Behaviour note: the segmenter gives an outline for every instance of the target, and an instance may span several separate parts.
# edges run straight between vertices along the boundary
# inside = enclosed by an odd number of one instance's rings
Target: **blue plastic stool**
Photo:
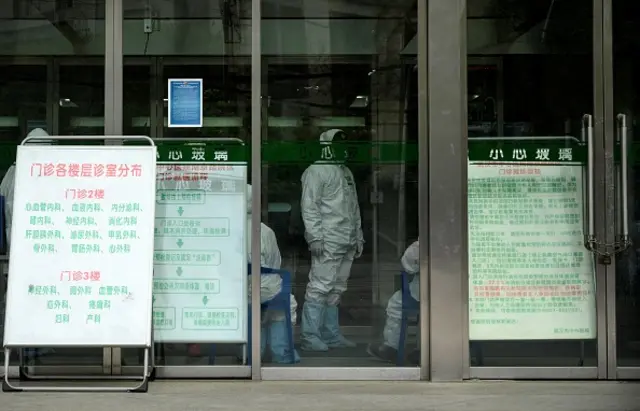
[[[419,302],[411,296],[409,286],[410,281],[409,278],[409,274],[403,271],[401,275],[402,311],[399,344],[397,352],[396,365],[399,366],[403,366],[405,361],[405,351],[406,337],[408,326],[409,318],[416,315],[419,319],[419,308],[420,310]]]
[[[261,312],[272,310],[284,311],[285,315],[285,320],[287,325],[288,343],[291,356],[288,363],[291,364],[295,363],[295,350],[292,321],[290,308],[291,300],[291,274],[286,270],[261,267],[260,274],[275,275],[279,275],[282,280],[281,291],[271,299],[261,304]],[[251,329],[252,319],[252,314],[251,305],[249,302],[248,311],[248,326],[247,359],[248,365],[252,364],[252,333]],[[210,344],[209,363],[212,366],[215,362],[215,344]],[[248,266],[248,275],[251,275],[251,263]]]

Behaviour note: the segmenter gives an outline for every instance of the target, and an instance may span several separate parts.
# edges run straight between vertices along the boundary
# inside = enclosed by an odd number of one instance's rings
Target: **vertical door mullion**
[[[594,174],[595,178],[594,187],[595,191],[594,202],[590,207],[594,207],[596,226],[596,237],[599,251],[605,251],[605,245],[611,243],[611,234],[608,228],[610,207],[607,196],[607,187],[609,179],[607,172],[605,140],[607,129],[605,95],[605,87],[606,55],[604,51],[604,9],[606,0],[593,0],[593,50],[594,136]],[[607,278],[610,273],[609,266],[602,265],[603,259],[596,253],[595,258],[596,301],[597,323],[597,357],[598,379],[605,379],[609,376],[607,371],[609,347],[607,327],[608,322],[607,295]]]
[[[251,167],[252,201],[251,208],[260,212],[262,208],[262,180],[261,155],[262,111],[262,74],[261,29],[261,0],[252,0],[251,19],[252,34],[251,39],[251,137],[250,141],[251,153],[250,163]],[[261,333],[260,322],[261,318],[260,303],[260,281],[253,280],[251,286],[251,313],[252,323],[248,325],[252,335],[252,346],[247,347],[252,352],[251,375],[253,380],[262,380],[261,367],[262,360],[260,347]],[[251,226],[246,228],[252,232],[251,251],[252,258],[251,263],[252,267],[260,267],[260,218],[253,218]]]
[[[105,70],[105,94],[104,130],[106,136],[122,135],[123,129],[123,40],[123,8],[122,0],[112,0],[105,2],[105,58],[104,62]],[[108,374],[121,374],[121,347],[104,348],[103,355],[103,369],[109,370]],[[105,144],[122,144],[122,140],[105,140]]]
[[[614,110],[614,72],[613,49],[612,0],[602,0],[602,55],[603,67],[602,71],[604,128],[603,136],[604,140],[604,172],[606,211],[605,216],[607,244],[612,244],[618,240],[616,219],[617,209],[616,192],[614,188],[618,183],[616,176],[616,167],[614,159],[614,152],[616,144],[616,116]],[[607,379],[616,379],[617,359],[617,350],[616,331],[617,327],[616,310],[616,255],[611,258],[611,264],[606,267],[605,298],[606,305],[607,375]]]
[[[428,37],[427,25],[428,19],[428,7],[426,1],[419,1],[417,6],[418,28],[418,54],[417,58],[418,74],[418,90],[423,91],[418,94],[418,110],[420,114],[418,118],[418,160],[419,179],[418,198],[419,210],[427,210],[429,202],[428,187],[429,166],[428,168],[429,149],[427,136],[428,132],[428,120],[427,115],[429,102],[427,93],[428,87],[428,51],[427,47]],[[426,212],[420,212],[419,217],[419,235],[422,245],[419,249],[420,271],[419,275],[421,280],[419,293],[420,307],[420,341],[420,380],[429,380],[431,376],[430,357],[431,348],[430,341],[429,293],[430,285],[428,256],[429,246],[429,220]]]
[[[152,114],[155,119],[155,129],[152,134],[155,132],[154,138],[162,138],[164,135],[164,123],[165,119],[164,114],[164,106],[165,90],[167,86],[164,77],[164,61],[163,57],[153,58],[152,60],[155,70],[155,77],[152,76],[152,87],[155,91],[155,98]]]

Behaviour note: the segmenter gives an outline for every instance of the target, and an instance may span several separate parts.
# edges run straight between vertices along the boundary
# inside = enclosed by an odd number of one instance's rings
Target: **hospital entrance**
[[[261,251],[280,254],[281,281],[289,296],[277,307],[296,306],[284,323],[278,342],[290,356],[281,357],[269,347],[252,357],[261,342],[247,338],[253,332],[267,333],[268,306],[254,295],[241,303],[245,315],[251,300],[264,308],[259,318],[241,318],[248,335],[243,343],[198,338],[196,333],[174,334],[164,342],[162,328],[171,326],[165,310],[153,312],[157,330],[153,352],[156,378],[381,380],[457,379],[637,379],[640,375],[640,341],[638,307],[636,165],[640,163],[635,136],[637,121],[634,7],[630,1],[585,3],[472,0],[455,2],[468,16],[462,27],[446,23],[457,6],[430,7],[408,0],[389,5],[341,1],[254,0],[194,1],[164,0],[100,0],[64,4],[33,0],[5,1],[7,13],[0,16],[0,169],[3,175],[15,162],[16,148],[32,130],[43,129],[51,136],[72,136],[85,145],[89,136],[123,136],[106,144],[126,145],[127,136],[149,136],[158,147],[159,174],[199,161],[227,163],[211,147],[240,152],[251,194],[260,198],[261,208],[250,212],[273,232],[278,245],[258,239]],[[132,377],[141,374],[144,350],[122,347],[24,347],[11,357],[10,375],[24,379],[73,376]],[[171,86],[190,82],[200,89],[201,118],[190,126],[175,125]],[[310,272],[318,279],[331,271],[317,256],[333,260],[349,255],[345,286],[336,290],[334,278],[321,309],[313,307]],[[327,319],[343,339],[320,349],[304,338],[304,324],[327,328]],[[310,177],[305,172],[319,161],[346,179],[339,192],[322,195],[324,171]],[[169,189],[196,192],[209,189],[197,178],[185,178]],[[335,201],[324,220],[307,208],[315,201]],[[454,43],[426,49],[436,26]],[[178,285],[186,265],[154,260],[156,265],[169,265]],[[3,294],[8,264],[6,221],[3,230]],[[313,227],[325,237],[313,246]],[[198,294],[198,307],[212,303]],[[255,168],[261,170],[259,182],[252,181]],[[614,22],[602,25],[609,11]],[[459,70],[459,79],[447,74]]]

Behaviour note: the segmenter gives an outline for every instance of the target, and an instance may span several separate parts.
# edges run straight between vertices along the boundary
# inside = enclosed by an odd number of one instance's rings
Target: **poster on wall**
[[[170,128],[196,128],[203,127],[203,79],[168,79],[168,99],[167,103],[168,111],[168,122],[167,126]]]
[[[468,174],[469,252],[469,298],[470,340],[546,340],[591,339],[596,337],[596,313],[594,267],[593,256],[584,246],[583,169],[580,163],[525,163],[469,162]]]
[[[247,343],[247,294],[246,207],[246,166],[205,164],[205,150],[198,147],[182,146],[167,153],[170,158],[201,159],[194,161],[161,162],[157,165],[154,264],[154,339],[158,342],[186,342]]]

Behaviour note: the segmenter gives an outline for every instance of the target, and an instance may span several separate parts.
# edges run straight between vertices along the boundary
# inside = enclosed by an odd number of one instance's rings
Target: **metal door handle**
[[[616,118],[617,122],[617,133],[616,137],[617,141],[620,145],[620,156],[621,160],[618,172],[618,180],[616,185],[617,197],[619,204],[620,217],[618,227],[618,238],[616,243],[615,252],[621,252],[627,249],[631,244],[629,233],[628,204],[628,137],[627,116],[624,114],[618,114]]]
[[[586,183],[587,199],[586,206],[587,220],[584,246],[590,251],[597,252],[597,242],[595,234],[594,191],[594,152],[593,129],[593,115],[585,114],[582,119],[582,131],[581,135],[583,143],[586,143],[587,153],[586,176]]]

